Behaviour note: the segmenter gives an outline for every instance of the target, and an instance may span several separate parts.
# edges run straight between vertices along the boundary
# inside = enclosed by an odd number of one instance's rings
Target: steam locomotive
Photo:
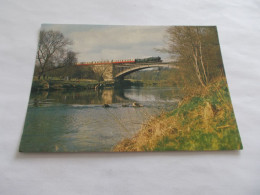
[[[123,60],[119,60],[103,61],[99,61],[87,62],[83,62],[76,65],[95,65],[110,64],[114,64],[131,63],[135,64],[139,63],[143,63],[156,62],[162,62],[161,57],[157,56],[159,57],[152,57],[140,59],[133,59]]]
[[[152,57],[141,59],[135,59],[135,63],[141,63],[156,62],[162,62],[161,58],[159,56],[157,57]]]

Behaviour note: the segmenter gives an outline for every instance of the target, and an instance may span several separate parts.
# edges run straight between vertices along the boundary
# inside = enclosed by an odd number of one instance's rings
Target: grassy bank
[[[68,90],[72,89],[76,90],[91,89],[95,89],[95,85],[96,87],[98,85],[98,81],[92,80],[93,81],[81,80],[72,80],[68,81],[64,80],[34,80],[32,84],[32,91],[45,90]],[[103,84],[104,87],[111,87],[115,84],[112,82],[108,82],[104,81],[100,83]]]
[[[163,113],[159,116],[151,119],[145,124],[142,127],[138,133],[132,138],[123,140],[114,147],[112,151],[152,151],[197,150],[233,150],[242,149],[242,146],[232,106],[229,93],[225,79],[221,78],[214,82],[205,89],[200,96],[194,96],[186,99],[179,103],[178,108],[169,113]]]
[[[94,80],[84,80],[86,79],[78,80],[68,80],[52,79],[48,80],[48,79],[44,80],[40,80],[34,79],[32,85],[32,91],[47,90],[57,90],[76,89],[80,90],[85,89],[94,89],[98,85],[98,81]],[[162,86],[168,86],[167,83],[163,82],[149,81],[151,80],[146,81],[132,80],[123,80],[119,82],[107,81],[102,81],[101,83],[104,87],[108,88],[112,87],[119,88],[125,88],[133,86],[139,87]]]

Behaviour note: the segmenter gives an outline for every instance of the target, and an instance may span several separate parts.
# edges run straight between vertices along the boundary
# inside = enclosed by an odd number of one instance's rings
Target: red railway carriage
[[[88,62],[84,62],[77,64],[79,66],[84,65],[82,66],[91,65],[97,65],[114,64],[131,63],[148,63],[152,62],[155,63],[162,62],[161,58],[159,56],[157,57],[152,57],[140,59],[135,59],[119,60],[103,61],[96,61]]]
[[[110,61],[101,61],[85,62],[77,64],[79,66],[84,65],[82,66],[91,65],[98,65],[109,64],[113,64],[128,63],[135,63],[135,59],[130,59],[126,60],[116,60],[112,61],[114,60]]]

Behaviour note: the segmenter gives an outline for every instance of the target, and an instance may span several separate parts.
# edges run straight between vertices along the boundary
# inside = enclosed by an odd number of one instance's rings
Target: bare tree
[[[40,32],[36,62],[36,66],[38,66],[38,77],[40,80],[41,76],[45,75],[45,72],[52,70],[58,67],[59,66],[66,66],[61,64],[64,60],[64,58],[69,57],[65,54],[67,53],[66,48],[67,46],[71,44],[70,40],[64,37],[64,36],[61,32],[57,31],[46,31],[42,30]]]
[[[219,45],[218,42],[217,32],[215,27],[189,27],[179,26],[177,27],[171,27],[167,30],[168,34],[168,47],[167,52],[171,54],[174,59],[178,61],[180,72],[183,76],[182,80],[191,81],[189,82],[193,84],[197,82],[203,87],[207,86],[210,80],[220,74],[218,73],[222,71],[222,63]]]

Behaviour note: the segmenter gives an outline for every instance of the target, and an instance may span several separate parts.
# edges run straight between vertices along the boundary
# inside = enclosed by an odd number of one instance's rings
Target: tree
[[[179,80],[186,82],[186,86],[189,85],[193,86],[195,85],[199,85],[202,87],[206,87],[211,80],[218,76],[222,73],[224,73],[218,40],[217,32],[215,27],[187,27],[179,26],[177,27],[171,27],[167,29],[168,37],[168,47],[166,50],[176,61],[178,65],[179,70],[178,72]]]
[[[82,78],[89,79],[96,79],[96,77],[95,73],[91,67],[83,66],[73,66],[73,71],[74,69],[72,76],[73,78],[82,79]]]
[[[68,51],[66,56],[63,61],[61,66],[59,66],[56,68],[64,67],[64,76],[68,76],[67,77],[71,78],[74,72],[73,65],[74,67],[77,63],[76,53],[72,51]]]
[[[61,32],[57,31],[47,31],[41,30],[43,31],[40,31],[38,47],[36,61],[37,70],[39,79],[48,71],[53,70],[59,66],[60,67],[66,66],[61,64],[67,57],[67,60],[71,57],[72,57],[72,53],[67,53],[66,48],[68,45],[72,44],[70,40],[64,37],[64,36]]]
[[[66,67],[70,66],[78,64],[77,63],[76,53],[72,51],[68,51],[66,57],[63,61],[63,66],[68,66]]]

